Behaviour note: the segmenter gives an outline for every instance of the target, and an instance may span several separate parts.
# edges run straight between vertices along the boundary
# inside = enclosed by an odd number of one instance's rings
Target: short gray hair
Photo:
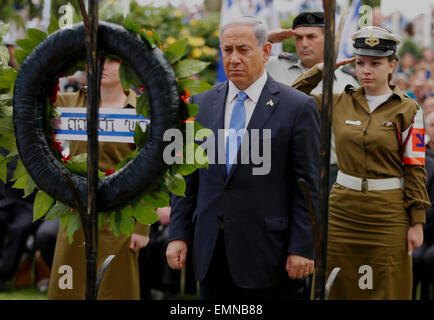
[[[223,33],[229,26],[236,25],[247,25],[252,27],[256,39],[260,48],[268,41],[267,33],[267,29],[261,20],[256,17],[252,16],[244,16],[242,17],[234,18],[227,23],[221,26],[219,36],[220,44],[221,42]]]

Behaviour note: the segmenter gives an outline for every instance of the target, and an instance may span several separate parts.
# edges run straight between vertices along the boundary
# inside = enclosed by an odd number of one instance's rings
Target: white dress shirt
[[[262,76],[259,78],[250,86],[244,91],[248,96],[244,102],[246,112],[245,129],[247,127],[256,105],[262,92],[264,86],[267,80],[267,74],[265,71]],[[229,84],[228,93],[225,106],[225,117],[224,121],[225,135],[225,140],[226,142],[227,131],[230,127],[230,121],[233,109],[235,104],[237,100],[237,96],[240,91],[233,82],[229,80]]]
[[[388,94],[375,96],[367,95],[365,95],[365,97],[369,106],[371,114],[379,105],[380,105],[384,102],[389,98],[391,94],[389,92]]]

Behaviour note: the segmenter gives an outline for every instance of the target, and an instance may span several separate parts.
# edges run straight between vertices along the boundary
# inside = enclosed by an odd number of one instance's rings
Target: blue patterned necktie
[[[226,170],[228,174],[233,163],[236,158],[237,153],[240,145],[242,136],[238,136],[237,133],[240,130],[245,128],[246,114],[246,110],[244,104],[244,102],[248,96],[244,91],[240,91],[237,96],[237,100],[234,106],[231,117],[230,122],[230,126],[227,138],[226,145]]]

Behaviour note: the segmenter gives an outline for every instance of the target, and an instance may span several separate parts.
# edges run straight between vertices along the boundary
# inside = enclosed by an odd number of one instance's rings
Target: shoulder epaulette
[[[407,94],[406,93],[402,93],[402,95],[406,98],[410,99],[416,106],[418,109],[420,108],[419,103],[413,98]]]
[[[345,73],[350,75],[357,80],[358,80],[355,69],[348,65],[343,66],[341,69],[344,73]]]
[[[345,92],[348,94],[352,95],[355,89],[354,86],[353,86],[350,84],[349,84],[345,86]]]
[[[297,62],[298,60],[298,56],[296,54],[285,52],[283,52],[279,54],[278,58],[280,59],[284,59],[288,60],[292,62]]]
[[[408,95],[409,94],[403,93],[402,94],[403,96],[409,99],[410,99],[416,103],[414,104],[418,104],[416,100]]]

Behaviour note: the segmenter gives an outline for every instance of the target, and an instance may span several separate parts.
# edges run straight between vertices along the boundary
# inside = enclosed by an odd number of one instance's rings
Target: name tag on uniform
[[[134,133],[137,123],[141,128],[144,133],[150,120],[140,115],[136,115],[136,110],[131,108],[116,109],[112,108],[99,108],[98,141],[128,143],[134,143]],[[87,131],[86,108],[66,107],[58,107],[56,109],[60,115],[59,119],[55,119],[53,123],[54,131],[56,139],[69,140],[87,141]]]
[[[345,123],[351,125],[361,125],[361,121],[357,120],[358,121],[346,120]]]

